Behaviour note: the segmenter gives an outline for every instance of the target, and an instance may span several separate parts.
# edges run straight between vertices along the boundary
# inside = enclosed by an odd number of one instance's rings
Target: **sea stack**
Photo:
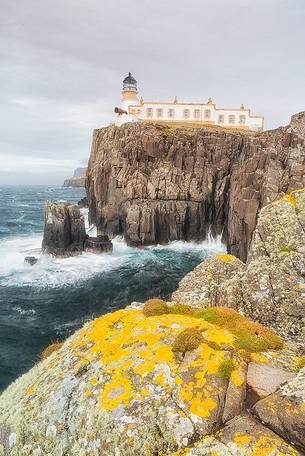
[[[84,218],[81,214],[79,206],[67,203],[57,202],[47,202],[45,208],[45,220],[44,235],[42,245],[43,252],[58,256],[69,256],[82,253],[84,250],[93,253],[102,253],[111,252],[113,248],[112,243],[109,239],[108,235],[102,235],[92,238],[86,234]]]
[[[72,254],[79,253],[83,251],[86,238],[86,233],[84,219],[81,214],[78,206],[67,203],[55,202],[47,202],[45,208],[45,219],[44,234],[42,246],[43,251],[58,256],[68,256]]]

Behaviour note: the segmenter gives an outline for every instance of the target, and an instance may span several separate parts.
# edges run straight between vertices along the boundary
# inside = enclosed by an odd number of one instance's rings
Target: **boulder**
[[[305,452],[305,368],[303,368],[296,377],[281,386],[277,391],[256,403],[253,410],[257,417],[265,423],[268,427],[288,441],[292,442]]]
[[[187,456],[206,456],[210,455],[221,456],[283,456],[294,456],[303,455],[296,448],[248,414],[244,413],[243,415],[234,418],[223,428],[213,436],[206,437],[187,453]]]
[[[227,305],[228,301],[223,302],[222,297],[226,290],[227,285],[223,286],[229,280],[242,274],[245,270],[246,266],[237,258],[232,255],[224,254],[217,254],[199,264],[194,270],[189,273],[180,281],[178,289],[172,295],[172,300],[197,307],[205,307],[219,305]]]
[[[275,392],[280,386],[282,384],[293,378],[295,374],[279,367],[274,366],[268,363],[250,362],[248,366],[247,377],[248,394],[249,398],[248,403],[254,403],[263,398]]]
[[[79,207],[75,205],[67,203],[51,202],[47,202],[45,206],[45,218],[44,235],[42,244],[42,248],[44,252],[60,256],[64,256],[82,252],[86,238],[86,233],[84,220],[81,215]]]
[[[38,259],[36,257],[32,256],[28,256],[24,258],[24,263],[27,265],[31,266],[35,265],[38,261]]]
[[[0,397],[0,447],[7,448],[6,456],[26,454],[67,454],[74,456],[85,454],[112,456],[116,454],[144,456],[156,454],[172,455],[179,449],[189,448],[201,438],[217,431],[222,425],[222,416],[228,409],[229,397],[234,395],[238,404],[244,392],[238,388],[244,383],[243,362],[237,357],[230,375],[230,387],[226,377],[221,374],[220,365],[231,357],[231,352],[217,348],[218,344],[233,348],[234,335],[203,320],[189,316],[169,314],[145,317],[142,310],[129,308],[105,315],[87,324],[66,341],[62,347],[10,385]],[[177,335],[190,328],[202,333],[202,340],[188,351],[179,353],[173,349]],[[230,408],[230,417],[234,417],[234,410]]]

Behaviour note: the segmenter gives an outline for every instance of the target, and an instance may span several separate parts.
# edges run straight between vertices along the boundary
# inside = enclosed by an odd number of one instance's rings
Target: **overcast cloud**
[[[73,168],[86,162],[90,151],[92,129],[107,125],[113,118],[113,107],[119,104],[122,79],[130,71],[136,76],[141,95],[146,99],[171,100],[176,94],[180,100],[194,101],[205,100],[211,95],[220,106],[239,106],[241,102],[252,108],[254,113],[265,115],[267,129],[288,123],[292,114],[305,109],[305,0],[149,0],[83,0],[0,0],[0,183],[38,183],[59,184],[73,172]]]

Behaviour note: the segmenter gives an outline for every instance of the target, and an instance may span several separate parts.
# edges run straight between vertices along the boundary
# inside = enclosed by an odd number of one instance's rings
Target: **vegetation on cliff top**
[[[165,302],[159,299],[151,299],[145,303],[143,310],[144,316],[151,316],[165,314],[189,315],[197,319],[203,319],[229,331],[235,336],[234,348],[244,350],[250,352],[260,352],[270,350],[277,350],[283,347],[283,342],[279,336],[272,330],[259,323],[254,322],[243,316],[233,309],[224,307],[212,307],[200,309],[179,303],[169,305]],[[226,257],[225,261],[231,261],[231,259]],[[185,334],[184,340],[187,338]]]

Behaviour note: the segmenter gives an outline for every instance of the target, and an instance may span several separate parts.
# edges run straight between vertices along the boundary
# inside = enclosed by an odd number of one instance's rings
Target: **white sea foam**
[[[220,240],[210,240],[198,243],[192,242],[175,241],[167,245],[159,245],[141,249],[129,247],[122,238],[118,237],[113,240],[113,252],[109,254],[100,254],[86,253],[68,258],[56,258],[41,253],[42,233],[29,236],[23,236],[10,238],[0,241],[0,286],[33,286],[41,288],[48,287],[62,287],[72,285],[76,286],[93,277],[119,268],[124,265],[131,263],[139,267],[144,266],[146,262],[152,259],[157,262],[163,262],[154,255],[159,251],[166,250],[170,252],[185,253],[195,251],[204,255],[205,252],[217,252],[225,249]],[[24,265],[24,257],[32,255],[38,257],[38,261],[34,266]],[[85,217],[87,230],[90,230],[87,220],[87,210],[81,210]],[[90,235],[94,235],[95,227],[91,227]]]

